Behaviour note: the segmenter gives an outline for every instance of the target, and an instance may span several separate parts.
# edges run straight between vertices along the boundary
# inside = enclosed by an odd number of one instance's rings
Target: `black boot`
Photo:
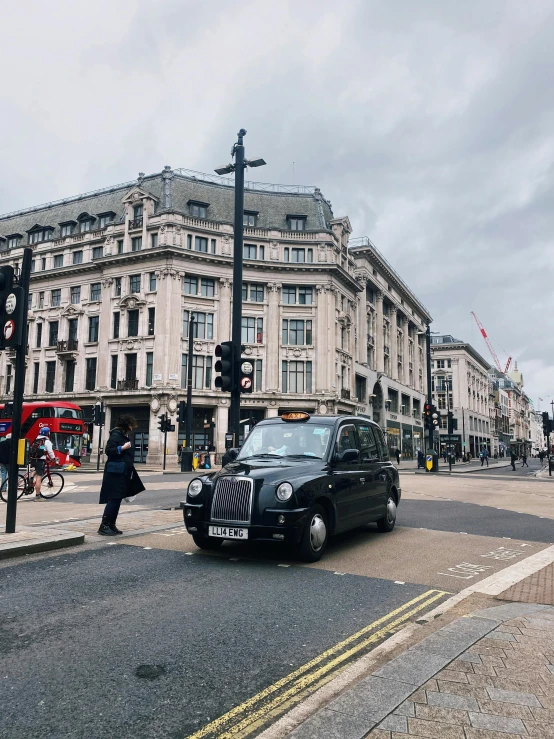
[[[123,533],[122,531],[117,528],[115,522],[111,522],[109,525],[109,528],[117,535],[119,535]]]
[[[117,529],[113,530],[112,526],[115,527],[111,520],[104,516],[103,515],[102,521],[98,530],[98,534],[108,536],[113,536],[117,535]]]

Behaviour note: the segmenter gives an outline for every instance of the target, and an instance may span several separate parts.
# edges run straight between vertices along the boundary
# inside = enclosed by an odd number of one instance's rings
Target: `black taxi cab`
[[[225,540],[271,540],[293,545],[302,559],[315,562],[322,556],[331,535],[375,522],[380,532],[390,532],[394,527],[401,494],[398,471],[389,459],[382,431],[376,423],[362,417],[346,416],[319,416],[301,412],[288,412],[281,416],[259,422],[250,433],[234,460],[218,471],[190,480],[183,508],[184,522],[198,547],[215,550]]]

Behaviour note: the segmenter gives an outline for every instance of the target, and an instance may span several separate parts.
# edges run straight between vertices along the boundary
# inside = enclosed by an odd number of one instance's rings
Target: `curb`
[[[80,532],[76,532],[56,531],[58,532],[50,537],[46,536],[33,540],[20,540],[12,543],[8,542],[3,542],[0,546],[0,560],[48,551],[60,549],[83,544],[85,540],[85,534]]]
[[[505,605],[474,611],[435,632],[344,692],[285,736],[291,739],[317,739],[322,736],[339,739],[361,739],[377,727],[390,732],[394,720],[389,724],[380,724],[391,715],[405,716],[404,706],[395,714],[396,710],[427,682],[481,639],[508,620],[542,611],[554,614],[554,607],[536,604],[511,603]],[[258,739],[270,739],[269,730],[260,735]]]

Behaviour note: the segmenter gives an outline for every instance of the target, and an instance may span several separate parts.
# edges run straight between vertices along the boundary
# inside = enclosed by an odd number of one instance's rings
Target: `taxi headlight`
[[[196,497],[202,490],[202,481],[198,478],[191,481],[188,487],[188,494],[192,497]]]
[[[288,501],[291,497],[293,493],[293,486],[288,482],[284,482],[279,485],[276,491],[277,498],[283,502]]]

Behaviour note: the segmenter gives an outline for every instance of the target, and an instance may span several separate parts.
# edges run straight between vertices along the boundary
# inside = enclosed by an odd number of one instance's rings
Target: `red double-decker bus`
[[[84,429],[83,412],[78,405],[62,401],[53,401],[49,402],[31,402],[23,403],[21,438],[27,438],[31,444],[40,433],[40,429],[46,426],[51,430],[50,438],[52,442],[54,452],[60,464],[65,464],[69,462],[80,466],[80,460]],[[12,432],[12,422],[11,417],[5,417],[4,404],[0,404],[0,438]]]

